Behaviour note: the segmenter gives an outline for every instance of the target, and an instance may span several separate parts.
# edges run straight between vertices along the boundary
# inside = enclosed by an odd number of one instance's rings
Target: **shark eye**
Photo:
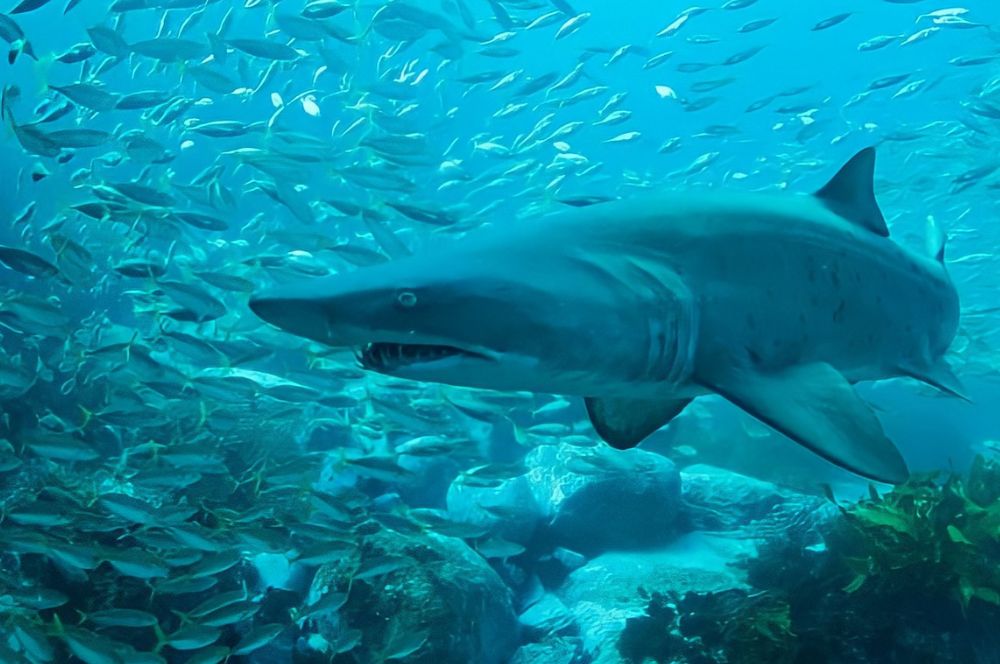
[[[406,308],[413,308],[417,303],[417,297],[414,292],[407,290],[402,290],[397,295],[397,302],[402,306]]]

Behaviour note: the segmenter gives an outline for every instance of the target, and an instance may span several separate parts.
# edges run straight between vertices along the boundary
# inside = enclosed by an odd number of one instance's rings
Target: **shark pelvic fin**
[[[943,358],[939,358],[929,366],[916,369],[910,366],[900,367],[899,371],[903,374],[929,385],[947,394],[971,403],[971,399],[965,394],[963,385]]]
[[[585,400],[586,410],[595,430],[602,439],[617,449],[628,449],[635,446],[648,436],[666,424],[682,411],[691,399],[645,400],[610,398],[590,398]]]
[[[882,482],[901,483],[907,479],[908,471],[904,460],[895,446],[885,435],[871,407],[860,398],[842,374],[825,362],[793,366],[777,372],[762,373],[750,368],[728,367],[709,376],[698,376],[702,383],[748,413],[833,463],[859,475]]]
[[[889,231],[874,194],[875,148],[869,147],[859,152],[841,168],[835,176],[814,195],[833,211],[846,219],[883,237],[889,237]]]

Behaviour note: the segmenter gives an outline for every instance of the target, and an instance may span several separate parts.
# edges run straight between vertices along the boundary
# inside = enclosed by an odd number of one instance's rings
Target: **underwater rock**
[[[249,561],[256,573],[257,579],[256,588],[260,593],[270,588],[293,591],[302,592],[308,587],[309,578],[305,569],[302,565],[290,562],[285,554],[261,553],[252,557]]]
[[[553,594],[546,594],[526,609],[518,618],[527,638],[541,638],[548,635],[570,630],[573,626],[573,615],[561,600]]]
[[[295,655],[295,640],[291,638],[288,634],[283,634],[266,646],[252,652],[244,657],[248,664],[273,664],[277,662],[298,662]]]
[[[560,586],[572,571],[578,569],[587,563],[588,558],[582,554],[562,547],[558,547],[550,553],[545,554],[534,560],[533,569],[544,587],[553,588]]]
[[[825,503],[822,498],[797,493],[780,487],[774,484],[710,465],[699,464],[684,468],[681,472],[681,489],[685,514],[691,528],[695,530],[726,531],[736,530],[773,515],[777,512],[785,513],[816,509]]]
[[[409,475],[405,482],[400,482],[394,487],[399,493],[406,505],[414,507],[439,506],[445,503],[450,480],[463,470],[463,459],[446,456],[428,457],[400,456],[398,462],[401,469],[408,471]]]
[[[360,547],[342,560],[318,568],[307,602],[309,606],[343,605],[311,619],[316,635],[302,639],[315,649],[335,652],[339,644],[354,641],[357,645],[352,654],[357,662],[378,662],[397,659],[413,664],[439,664],[443,662],[478,662],[492,664],[505,663],[518,644],[518,625],[509,590],[486,561],[461,540],[430,532],[400,533],[369,522],[361,526],[368,531]],[[342,602],[329,602],[338,594],[342,594]]]
[[[521,475],[498,482],[496,486],[481,486],[462,483],[459,479],[451,483],[447,493],[447,506],[449,514],[454,520],[486,528],[495,536],[524,545],[529,541],[542,519],[543,515],[527,476]]]
[[[616,645],[628,619],[645,615],[650,592],[716,592],[747,587],[744,571],[732,565],[756,553],[752,542],[732,538],[716,537],[701,533],[692,533],[681,537],[663,549],[638,552],[610,552],[593,559],[588,564],[572,573],[556,593],[573,613],[586,649],[594,663],[615,663],[623,661]]]
[[[526,644],[520,647],[510,660],[508,664],[573,664],[584,661],[581,641],[577,638],[569,637],[557,637],[537,643]]]
[[[565,548],[566,547],[558,547],[552,554],[552,558],[560,563],[567,569],[571,571],[579,568],[585,565],[587,561],[583,555]]]
[[[669,541],[675,534],[675,526],[680,508],[680,479],[674,463],[663,456],[637,449],[619,451],[606,446],[585,447],[564,444],[539,446],[529,452],[525,459],[532,490],[548,522],[546,537],[550,543],[589,555],[611,550],[628,550],[653,547]]]

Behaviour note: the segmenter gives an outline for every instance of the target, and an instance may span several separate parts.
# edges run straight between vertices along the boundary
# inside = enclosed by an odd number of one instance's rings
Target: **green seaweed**
[[[785,598],[775,593],[749,593],[744,590],[733,589],[720,592],[699,593],[690,592],[681,597],[652,593],[645,615],[629,619],[618,643],[618,651],[627,662],[684,662],[688,663],[725,661],[734,664],[756,664],[760,662],[779,664],[794,662],[799,648],[798,638],[792,629],[791,607]]]
[[[1000,567],[996,563],[1000,550],[1000,502],[994,492],[1000,473],[1000,464],[979,456],[973,463],[968,484],[955,475],[940,484],[933,475],[918,476],[888,492],[842,509],[843,518],[834,523],[828,542],[831,551],[851,574],[850,580],[843,588],[845,593],[884,594],[913,590],[916,583],[925,597],[959,602],[964,611],[975,598],[993,604],[1000,604]]]
[[[759,555],[746,563],[750,588],[680,596],[650,592],[646,615],[628,620],[619,642],[619,651],[628,662],[730,663],[913,662],[955,663],[985,660],[983,653],[996,653],[1000,643],[994,626],[1000,621],[1000,461],[978,457],[965,477],[921,474],[881,495],[873,486],[867,497],[852,504],[838,503],[830,491],[828,497],[837,508],[828,507],[766,539],[759,548]]]

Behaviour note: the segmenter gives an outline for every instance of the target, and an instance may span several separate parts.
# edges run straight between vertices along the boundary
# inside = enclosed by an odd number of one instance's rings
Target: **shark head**
[[[633,293],[621,290],[622,279],[578,252],[545,252],[520,246],[514,263],[507,243],[459,243],[461,251],[442,251],[412,256],[350,272],[291,284],[253,298],[249,305],[258,317],[288,332],[336,347],[353,347],[362,368],[402,378],[498,390],[525,390],[571,394],[612,393],[616,384],[629,386],[673,369],[681,340],[661,316],[651,322],[648,287]]]

